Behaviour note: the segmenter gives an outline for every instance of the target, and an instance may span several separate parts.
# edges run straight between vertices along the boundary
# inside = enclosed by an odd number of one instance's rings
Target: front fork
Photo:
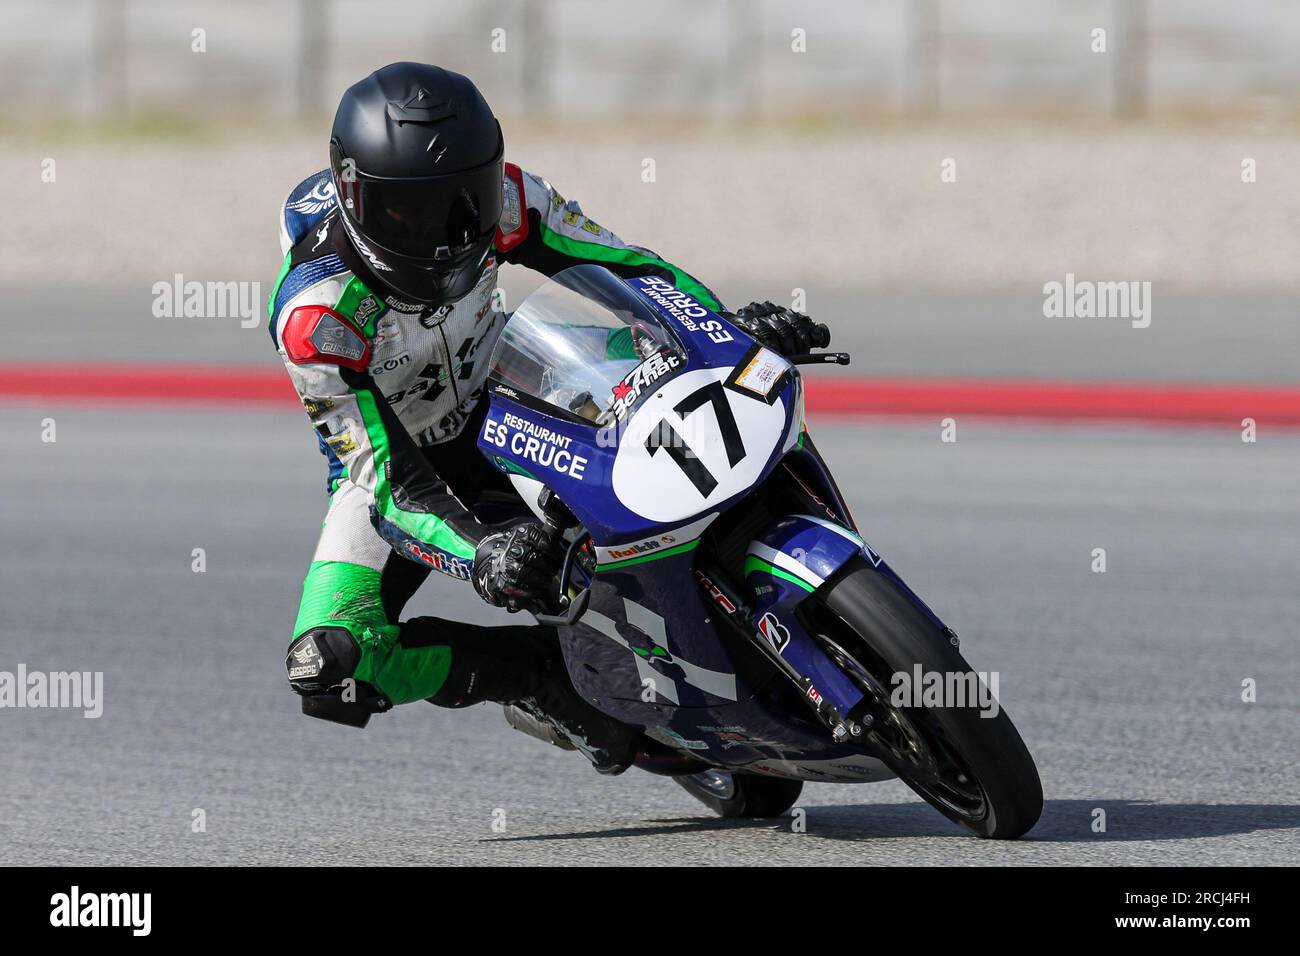
[[[842,743],[860,738],[873,722],[870,715],[852,720],[848,715],[864,696],[830,658],[807,635],[797,621],[782,624],[771,611],[756,612],[743,598],[739,589],[730,584],[720,567],[706,562],[694,572],[697,580],[730,628],[756,647],[793,685],[816,719],[829,730],[834,741]]]

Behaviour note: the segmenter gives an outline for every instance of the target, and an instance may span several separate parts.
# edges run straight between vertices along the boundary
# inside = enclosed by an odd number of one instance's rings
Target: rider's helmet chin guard
[[[499,124],[473,83],[463,76],[425,64],[395,62],[347,89],[335,115],[330,144],[330,165],[343,225],[353,248],[378,279],[401,297],[435,307],[455,302],[474,288],[481,274],[502,209],[504,144]]]

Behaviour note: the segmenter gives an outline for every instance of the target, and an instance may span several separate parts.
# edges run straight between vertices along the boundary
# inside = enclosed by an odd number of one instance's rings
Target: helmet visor
[[[468,170],[436,176],[415,178],[377,178],[347,164],[336,141],[331,146],[331,161],[343,214],[350,217],[367,241],[404,257],[427,260],[434,268],[439,260],[452,260],[491,237],[501,215],[503,196],[502,154],[483,165]]]

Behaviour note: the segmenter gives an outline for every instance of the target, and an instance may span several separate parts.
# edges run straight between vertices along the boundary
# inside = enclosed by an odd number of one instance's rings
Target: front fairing
[[[548,317],[525,301],[507,327],[493,357],[491,406],[479,438],[480,449],[503,470],[552,488],[591,534],[596,546],[621,550],[662,546],[675,529],[699,526],[697,532],[756,487],[799,438],[803,416],[802,385],[796,370],[721,317],[663,280],[647,277],[599,286],[600,305],[637,323],[656,322],[666,343],[654,357],[605,362],[591,359],[591,347],[569,328],[556,344],[538,343],[543,322],[554,328],[565,316]],[[533,345],[510,339],[511,325],[526,330]],[[586,323],[617,325],[590,314]]]

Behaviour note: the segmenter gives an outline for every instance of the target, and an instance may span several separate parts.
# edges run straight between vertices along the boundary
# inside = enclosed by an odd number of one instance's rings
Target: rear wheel
[[[970,675],[972,670],[957,649],[955,635],[936,626],[890,579],[859,558],[819,596],[821,608],[831,613],[810,615],[810,627],[825,649],[867,694],[854,716],[872,718],[863,739],[908,786],[943,814],[981,836],[1010,839],[1021,836],[1037,822],[1042,808],[1042,789],[1034,761],[1001,705],[991,718],[968,700],[965,706],[893,706],[894,674],[913,675],[917,664],[925,674]]]
[[[779,816],[791,808],[801,793],[802,781],[768,777],[740,772],[712,769],[700,773],[672,778],[685,790],[720,816],[731,818],[762,818]]]

